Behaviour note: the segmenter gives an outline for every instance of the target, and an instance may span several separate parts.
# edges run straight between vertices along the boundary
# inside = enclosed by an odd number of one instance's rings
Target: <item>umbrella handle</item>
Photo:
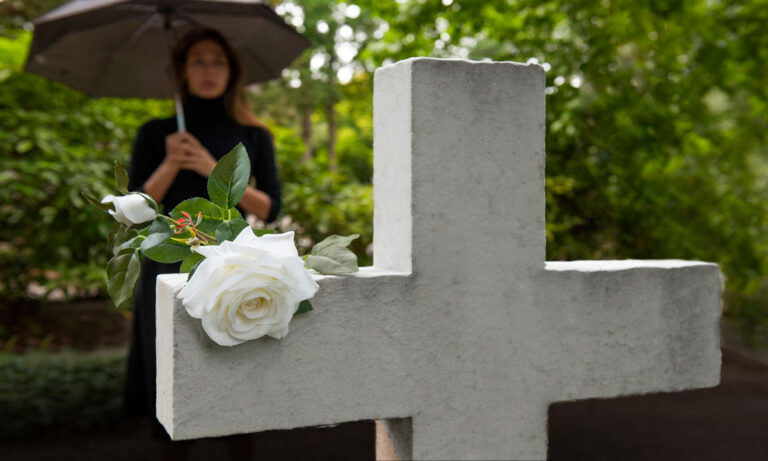
[[[175,107],[176,111],[177,127],[179,132],[186,132],[185,120],[182,100],[178,86],[178,79],[176,73],[176,69],[173,63],[173,44],[172,29],[170,15],[170,9],[166,8],[158,10],[164,17],[164,26],[171,63],[171,67],[173,74],[173,87]]]
[[[174,98],[176,111],[177,127],[179,132],[186,132],[185,121],[183,106],[180,95],[176,87],[176,83],[174,81]]]

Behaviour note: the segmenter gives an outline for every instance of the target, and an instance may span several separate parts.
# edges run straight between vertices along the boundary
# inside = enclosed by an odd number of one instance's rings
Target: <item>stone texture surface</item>
[[[545,459],[547,405],[563,400],[714,386],[719,382],[719,271],[715,264],[679,261],[618,261],[544,262],[544,74],[539,66],[510,63],[477,63],[419,58],[403,61],[376,71],[374,101],[374,266],[344,277],[317,276],[320,289],[313,301],[314,311],[296,318],[285,340],[264,339],[225,349],[206,338],[198,321],[189,317],[174,296],[184,283],[184,274],[158,277],[158,416],[174,439],[182,439],[382,418],[400,457],[420,459]]]

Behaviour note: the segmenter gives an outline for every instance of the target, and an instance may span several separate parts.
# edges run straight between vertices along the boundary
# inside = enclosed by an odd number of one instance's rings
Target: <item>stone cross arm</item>
[[[680,261],[600,261],[544,262],[544,76],[540,66],[412,58],[376,71],[374,103],[374,265],[346,277],[316,276],[321,288],[312,302],[314,310],[292,320],[289,335],[281,340],[263,339],[228,348],[212,343],[175,297],[185,281],[184,274],[158,277],[157,315],[158,417],[174,439],[182,439],[384,418],[401,459],[545,459],[547,406],[555,401],[714,386],[719,382],[719,271],[715,264]]]

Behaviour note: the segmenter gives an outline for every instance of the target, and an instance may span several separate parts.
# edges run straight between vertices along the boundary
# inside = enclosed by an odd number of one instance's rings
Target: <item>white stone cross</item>
[[[175,440],[383,418],[400,458],[431,459],[544,459],[547,453],[546,424],[548,405],[557,401],[715,386],[719,381],[720,359],[718,328],[720,281],[716,264],[679,261],[601,261],[545,262],[545,140],[544,74],[541,66],[510,63],[485,63],[417,58],[386,66],[376,71],[374,99],[374,264],[351,276],[317,277],[321,289],[312,301],[314,311],[294,318],[289,335],[282,340],[262,339],[229,348],[212,343],[174,297],[185,281],[184,274],[159,277],[157,315],[158,417]]]

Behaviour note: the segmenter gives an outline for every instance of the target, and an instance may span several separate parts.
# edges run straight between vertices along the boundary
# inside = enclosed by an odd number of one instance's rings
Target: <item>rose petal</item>
[[[289,324],[301,300],[313,297],[318,288],[297,252],[293,240],[293,232],[258,237],[247,227],[232,241],[224,241],[221,245],[201,247],[198,252],[206,258],[179,294],[188,312],[194,317],[202,319],[203,328],[214,341],[222,345],[232,345],[267,335],[276,338],[283,338],[287,333]]]
[[[285,233],[277,234],[266,234],[262,236],[256,236],[250,228],[244,228],[233,241],[234,244],[244,245],[249,247],[266,251],[278,257],[299,257],[294,242],[294,232],[290,231]]]
[[[232,346],[243,343],[246,340],[237,338],[230,334],[226,329],[222,329],[221,326],[212,321],[212,319],[208,317],[202,317],[202,326],[207,335],[216,343],[223,346]]]

